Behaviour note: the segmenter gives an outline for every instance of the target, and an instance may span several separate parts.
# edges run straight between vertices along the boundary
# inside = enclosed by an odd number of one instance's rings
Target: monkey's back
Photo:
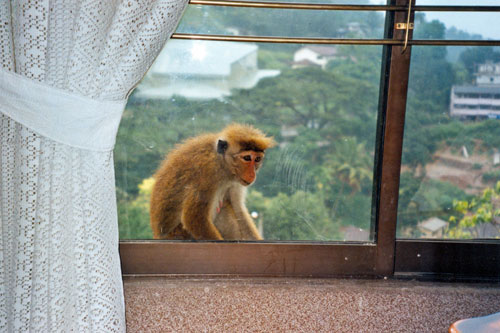
[[[184,184],[197,178],[199,183],[201,174],[206,177],[214,176],[215,171],[214,162],[217,157],[215,143],[217,139],[217,134],[206,134],[204,135],[189,139],[183,143],[178,145],[168,153],[165,159],[154,176],[155,180],[163,185],[172,186],[179,183]],[[198,185],[203,185],[203,181]]]
[[[217,134],[208,134],[189,139],[169,152],[154,176],[155,184],[152,191],[150,205],[150,214],[151,226],[156,238],[161,232],[161,228],[167,230],[179,223],[183,202],[189,192],[195,190],[199,192],[207,191],[212,188],[211,183],[217,180],[218,176],[217,163],[213,162],[217,160],[216,146]]]

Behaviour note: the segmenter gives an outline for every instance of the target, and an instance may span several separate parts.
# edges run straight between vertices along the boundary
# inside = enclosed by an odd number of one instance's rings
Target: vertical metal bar
[[[408,5],[407,19],[406,23],[405,34],[405,38],[404,45],[402,51],[403,54],[406,50],[408,45],[409,35],[410,26],[410,22],[412,7],[412,1],[410,1]]]
[[[402,53],[403,46],[389,46],[390,58],[387,71],[386,94],[387,103],[384,115],[385,121],[381,134],[382,154],[379,164],[379,189],[378,214],[376,226],[377,242],[375,269],[377,275],[392,275],[394,271],[395,245],[398,199],[404,125],[411,52],[411,47]],[[405,12],[395,12],[394,17],[394,23],[405,22],[407,18]],[[393,23],[392,38],[400,40],[404,38],[405,30],[396,30]],[[410,0],[393,0],[391,4],[408,6]],[[413,23],[413,12],[409,21]]]

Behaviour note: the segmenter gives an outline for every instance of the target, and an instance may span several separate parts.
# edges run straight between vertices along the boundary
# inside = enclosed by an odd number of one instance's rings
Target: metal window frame
[[[281,37],[204,35],[174,33],[171,38],[184,39],[241,41],[279,43],[383,45],[383,52],[375,155],[373,203],[374,243],[292,242],[214,242],[204,241],[192,242],[170,241],[119,241],[123,275],[213,275],[307,277],[368,276],[372,277],[393,276],[418,276],[474,278],[482,277],[500,279],[500,243],[496,241],[460,241],[396,239],[396,231],[399,185],[411,50],[412,45],[435,45],[500,46],[500,41],[422,40],[412,40],[412,30],[400,30],[395,28],[395,22],[405,22],[410,0],[390,0],[390,5],[344,5],[205,0],[191,0],[191,4],[202,5],[292,9],[353,10],[387,11],[384,39],[344,39]],[[410,20],[413,24],[413,16],[416,11],[500,11],[500,6],[412,6]],[[409,33],[407,49],[403,52],[405,33]]]

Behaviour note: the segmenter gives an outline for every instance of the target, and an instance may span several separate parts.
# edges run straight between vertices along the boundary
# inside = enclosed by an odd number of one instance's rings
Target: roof
[[[311,45],[303,47],[323,56],[333,56],[337,55],[338,51],[336,47],[332,46],[321,46]]]
[[[214,75],[226,76],[230,74],[232,64],[252,53],[257,51],[258,47],[254,44],[235,42],[209,41],[183,40],[170,39],[160,53],[151,68],[148,74],[173,75],[198,75],[216,76]]]
[[[453,89],[454,93],[476,93],[489,94],[493,94],[500,93],[500,85],[498,86],[475,86],[469,85],[471,86],[453,86]]]
[[[447,222],[443,220],[436,217],[432,217],[419,223],[419,227],[428,230],[432,232],[435,232],[447,226],[448,224]]]
[[[291,63],[292,65],[305,66],[316,66],[320,67],[321,66],[317,63],[311,61],[307,59],[303,59],[299,61],[295,61]]]

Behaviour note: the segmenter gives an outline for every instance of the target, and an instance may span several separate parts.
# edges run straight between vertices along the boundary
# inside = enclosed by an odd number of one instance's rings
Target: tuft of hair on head
[[[227,126],[221,133],[224,138],[230,142],[236,142],[245,150],[263,151],[276,145],[276,143],[273,138],[265,135],[261,130],[257,129],[250,125],[234,123]]]

